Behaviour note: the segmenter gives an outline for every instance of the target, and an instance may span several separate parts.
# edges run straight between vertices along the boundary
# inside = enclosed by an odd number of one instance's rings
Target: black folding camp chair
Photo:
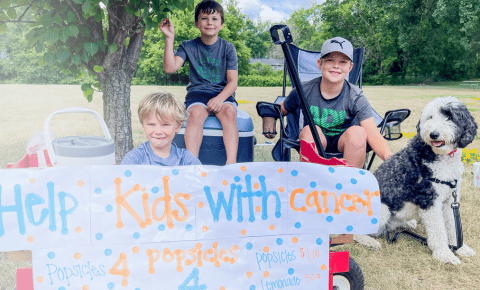
[[[285,37],[290,39],[279,40],[277,44],[282,44],[285,56],[285,60],[283,90],[282,95],[277,98],[274,103],[266,102],[257,102],[257,113],[261,118],[272,117],[280,120],[280,136],[272,151],[272,156],[275,161],[290,161],[291,158],[290,149],[300,150],[300,142],[298,138],[300,130],[299,125],[300,116],[301,112],[300,108],[284,117],[282,117],[279,104],[285,99],[286,80],[287,74],[292,82],[292,87],[295,88],[295,79],[302,83],[321,76],[321,72],[316,63],[320,56],[320,52],[310,51],[302,49],[291,43],[293,40],[287,26],[283,25],[273,26],[271,30],[273,38],[276,29],[283,31]],[[404,121],[412,112],[408,109],[399,109],[386,112],[383,118],[373,109],[374,120],[384,138],[390,141],[399,139],[403,136],[400,130],[400,123]],[[362,65],[365,51],[364,47],[354,48],[354,54],[353,58],[354,66],[348,77],[349,82],[362,88]],[[322,144],[316,144],[321,156],[328,159],[333,157],[342,158],[342,153],[337,153],[323,152]],[[365,163],[364,168],[368,169],[372,166],[375,154],[368,145],[367,156]]]

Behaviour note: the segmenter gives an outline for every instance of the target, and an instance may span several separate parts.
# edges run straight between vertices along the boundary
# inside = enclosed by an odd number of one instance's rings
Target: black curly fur
[[[431,147],[424,143],[418,134],[408,143],[406,147],[381,164],[374,174],[378,181],[381,194],[381,202],[387,205],[392,213],[401,210],[406,202],[411,202],[425,210],[432,206],[437,194],[428,178],[432,178],[432,171],[424,164],[433,162],[439,157],[432,151]],[[392,172],[397,173],[392,176]]]
[[[464,148],[473,141],[477,133],[478,128],[473,117],[469,112],[466,106],[462,103],[448,103],[440,109],[441,113],[449,118],[460,130],[458,130],[458,136],[454,139],[458,140],[457,147],[460,148]]]

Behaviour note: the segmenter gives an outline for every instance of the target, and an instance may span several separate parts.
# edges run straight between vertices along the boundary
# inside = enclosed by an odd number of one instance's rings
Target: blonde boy
[[[123,165],[129,165],[133,164],[140,165],[157,165],[170,166],[193,165],[201,165],[200,160],[187,150],[182,148],[178,148],[172,141],[176,133],[178,133],[183,124],[186,119],[186,112],[184,106],[178,100],[168,93],[159,92],[148,95],[140,102],[138,110],[138,115],[147,139],[147,142],[142,143],[141,145],[126,154],[121,163]]]
[[[185,62],[189,62],[189,72],[190,83],[187,87],[187,92],[185,103],[189,116],[187,126],[185,130],[185,140],[186,148],[198,157],[203,137],[203,125],[209,114],[215,114],[221,123],[223,131],[223,137],[227,158],[226,164],[236,163],[239,137],[236,117],[237,103],[234,97],[238,81],[238,69],[237,54],[233,44],[219,37],[218,33],[223,28],[224,18],[223,9],[220,4],[212,0],[204,0],[195,7],[195,26],[200,32],[200,37],[182,42],[175,53],[173,48],[175,32],[172,22],[167,18],[162,21],[159,27],[165,37],[165,46],[163,64],[166,73],[176,72]]]

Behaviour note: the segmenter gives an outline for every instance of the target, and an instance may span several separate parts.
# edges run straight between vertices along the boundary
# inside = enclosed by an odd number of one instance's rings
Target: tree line
[[[366,52],[363,69],[364,82],[368,84],[398,84],[426,80],[457,80],[480,77],[480,2],[473,0],[433,0],[399,0],[395,1],[375,0],[328,0],[321,4],[313,4],[309,7],[296,10],[286,22],[293,34],[295,45],[308,50],[320,50],[324,40],[338,35],[350,39],[355,46],[364,46]],[[283,71],[274,72],[267,64],[249,64],[250,58],[283,58],[281,51],[272,43],[269,30],[274,22],[251,19],[237,8],[235,1],[224,1],[225,13],[225,24],[219,36],[235,44],[239,61],[239,86],[282,86]],[[49,65],[51,61],[39,45],[33,47],[25,36],[31,29],[31,24],[18,23],[7,30],[0,25],[0,31],[4,32],[0,41],[0,83],[84,83],[92,85],[96,82],[95,77],[86,70],[73,75],[58,67]],[[163,70],[162,60],[164,45],[163,34],[157,29],[145,30],[142,47],[132,84],[143,85],[183,85],[188,83],[188,66],[184,66],[180,71],[168,76]],[[177,10],[169,16],[176,27],[175,47],[185,40],[200,36],[194,25],[193,10]],[[8,10],[0,11],[0,20],[4,19]]]
[[[292,14],[290,21],[295,28],[300,47],[317,50],[324,39],[339,35],[351,40],[354,45],[366,47],[366,53],[363,70],[365,82],[374,84],[393,83],[404,83],[412,79],[449,80],[457,80],[480,77],[480,5],[480,1],[473,0],[353,0],[327,0],[323,5],[313,5],[306,9],[299,9]]]

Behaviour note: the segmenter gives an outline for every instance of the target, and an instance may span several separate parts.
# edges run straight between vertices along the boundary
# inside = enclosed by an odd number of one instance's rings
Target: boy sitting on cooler
[[[216,115],[223,127],[223,137],[227,158],[226,164],[236,163],[239,137],[236,117],[237,103],[234,98],[238,80],[238,71],[237,54],[234,45],[218,36],[219,31],[223,28],[224,18],[223,9],[220,4],[212,0],[205,0],[196,5],[195,12],[195,26],[200,32],[200,37],[185,41],[179,45],[176,53],[174,53],[174,41],[175,31],[172,23],[167,17],[162,21],[159,27],[165,37],[165,46],[163,64],[166,73],[176,72],[187,60],[189,64],[189,74],[190,82],[187,88],[187,93],[185,103],[189,116],[184,138],[187,149],[198,157],[203,137],[203,124],[210,113]]]

